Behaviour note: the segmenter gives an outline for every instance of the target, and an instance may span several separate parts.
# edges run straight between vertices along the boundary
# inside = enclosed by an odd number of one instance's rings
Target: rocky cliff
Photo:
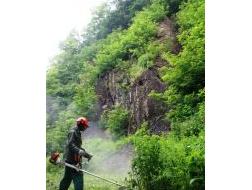
[[[159,92],[163,92],[167,87],[162,80],[159,74],[158,69],[167,64],[159,55],[155,61],[153,66],[142,72],[136,79],[132,80],[128,74],[124,70],[118,69],[114,69],[100,77],[97,83],[96,88],[96,93],[98,97],[98,113],[100,114],[104,111],[111,108],[115,105],[119,104],[124,106],[130,113],[128,130],[128,134],[136,131],[144,121],[148,122],[150,127],[150,131],[154,133],[158,133],[170,130],[169,121],[164,120],[165,114],[168,110],[168,108],[158,101],[148,96],[151,91]],[[162,42],[169,38],[171,42],[171,49],[173,53],[178,53],[180,48],[180,47],[176,40],[175,29],[173,22],[167,18],[159,25],[159,29],[157,35],[157,41],[161,43]]]

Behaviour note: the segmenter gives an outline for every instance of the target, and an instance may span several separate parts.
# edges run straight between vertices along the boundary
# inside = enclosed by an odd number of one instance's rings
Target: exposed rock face
[[[110,108],[114,105],[118,104],[122,105],[127,108],[130,112],[129,124],[128,133],[134,133],[138,127],[142,124],[143,121],[148,121],[151,127],[151,131],[158,133],[162,131],[166,131],[169,129],[169,125],[162,120],[166,111],[168,111],[167,108],[157,101],[147,95],[153,90],[157,92],[163,92],[167,86],[160,80],[157,69],[153,67],[143,72],[141,76],[136,79],[132,85],[131,84],[128,90],[122,87],[122,82],[128,80],[124,74],[118,71],[114,70],[106,74],[98,81],[96,90],[98,97],[100,106],[100,112]]]
[[[165,114],[168,110],[168,108],[158,101],[148,96],[153,89],[156,92],[163,92],[167,87],[163,82],[160,77],[157,69],[169,63],[167,63],[159,57],[155,61],[155,65],[145,71],[137,78],[132,82],[131,81],[127,73],[116,69],[104,74],[97,82],[96,88],[96,92],[98,97],[99,105],[99,109],[98,114],[101,114],[104,110],[109,109],[114,105],[118,104],[122,105],[130,111],[129,125],[128,129],[128,133],[134,133],[140,126],[144,121],[148,122],[150,127],[150,131],[154,133],[158,133],[169,130],[169,123],[166,121],[164,121]],[[176,40],[175,30],[173,24],[169,19],[165,19],[160,25],[159,30],[157,36],[157,41],[163,42],[165,40],[169,38],[171,42],[171,48],[174,53],[178,53],[179,49],[179,46]]]
[[[128,106],[132,113],[131,125],[136,127],[140,126],[143,121],[150,121],[150,126],[152,126],[152,130],[157,132],[155,126],[155,120],[159,120],[156,118],[159,117],[167,111],[166,107],[162,107],[162,105],[157,101],[153,99],[148,96],[151,91],[153,90],[157,92],[162,92],[164,91],[166,86],[165,85],[160,79],[158,72],[155,68],[151,68],[144,72],[134,83],[130,90],[130,105]],[[134,132],[136,128],[132,128],[128,130],[130,131],[128,132]],[[166,126],[163,130],[167,130]]]

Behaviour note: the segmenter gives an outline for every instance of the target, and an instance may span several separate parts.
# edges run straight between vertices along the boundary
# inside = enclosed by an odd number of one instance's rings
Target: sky
[[[58,44],[65,39],[73,28],[80,31],[88,24],[91,18],[91,13],[94,8],[107,0],[31,0],[24,0],[20,1],[16,0],[9,0],[7,1],[0,1],[0,45],[2,52],[7,52],[3,55],[3,59],[14,63],[17,56],[13,57],[14,52],[20,56],[26,58],[28,52],[33,52],[33,55],[28,55],[29,59],[33,56],[36,60],[47,66],[49,65],[49,59],[59,52]],[[18,52],[14,51],[18,49]]]
[[[48,31],[48,46],[47,53],[49,58],[55,55],[58,51],[58,46],[59,42],[65,39],[68,35],[70,31],[74,28],[78,31],[81,31],[89,22],[91,18],[91,11],[98,5],[106,0],[53,0],[48,3],[48,7],[46,11],[47,22],[47,26],[50,31]]]

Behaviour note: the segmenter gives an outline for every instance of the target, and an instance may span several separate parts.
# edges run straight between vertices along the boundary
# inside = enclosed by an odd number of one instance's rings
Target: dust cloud
[[[131,163],[133,155],[133,147],[129,144],[122,143],[119,141],[113,140],[113,136],[107,131],[98,127],[98,122],[90,122],[90,126],[84,133],[82,137],[83,139],[83,146],[86,150],[88,152],[94,155],[92,159],[89,163],[84,164],[84,168],[91,172],[95,172],[97,175],[114,176],[118,179],[122,179],[127,177],[130,170]]]

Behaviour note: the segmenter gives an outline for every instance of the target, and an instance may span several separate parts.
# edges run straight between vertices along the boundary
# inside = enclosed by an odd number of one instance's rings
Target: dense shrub
[[[131,138],[133,145],[135,146],[136,156],[133,161],[132,168],[131,177],[129,180],[132,188],[137,187],[137,189],[145,190],[162,189],[204,189],[204,166],[205,168],[204,159],[204,133],[200,132],[199,137],[194,136],[183,138],[182,140],[178,140],[174,133],[163,137],[152,135],[136,135]]]
[[[151,4],[151,6],[136,14],[136,16],[134,17],[132,25],[126,30],[122,31],[116,31],[110,34],[105,41],[106,41],[101,51],[97,55],[95,60],[97,64],[99,69],[99,73],[105,72],[113,68],[124,60],[127,60],[131,58],[138,57],[145,53],[145,49],[148,47],[148,43],[154,38],[157,31],[156,23],[164,18],[165,14],[165,10],[162,5],[158,3]]]
[[[150,96],[159,100],[163,101],[165,105],[169,107],[168,118],[171,122],[171,131],[169,135],[159,136],[140,133],[140,135],[137,134],[130,138],[135,147],[136,156],[133,161],[130,182],[132,188],[143,189],[147,190],[154,189],[204,189],[205,178],[204,139],[204,113],[205,109],[204,104],[204,99],[205,95],[204,90],[204,32],[204,0],[197,1],[189,0],[181,5],[181,9],[177,14],[177,22],[179,26],[179,32],[178,39],[182,46],[182,51],[177,55],[173,55],[168,51],[162,55],[170,64],[160,70],[163,76],[162,78],[169,86],[164,93],[159,93],[152,92]],[[141,60],[147,60],[148,56],[144,56]]]
[[[111,110],[109,110],[103,113],[101,120],[102,125],[104,128],[108,128],[115,136],[119,136],[127,134],[127,130],[129,118],[129,112],[124,108],[120,106],[116,106]]]
[[[185,120],[181,122],[173,122],[172,129],[172,130],[177,136],[183,138],[181,137],[187,136],[185,137],[194,136],[198,136],[199,133],[203,130],[204,130],[205,125],[205,121],[204,116],[205,108],[204,104],[200,104],[198,112],[189,117]]]
[[[205,45],[204,10],[204,0],[195,1],[191,0],[183,4],[182,9],[177,15],[177,21],[179,25],[179,32],[178,39],[182,46],[182,51],[177,55],[173,55],[168,52],[163,57],[168,60],[172,64],[165,73],[163,79],[173,86],[181,95],[185,95],[193,93],[197,93],[200,89],[204,88],[205,80],[204,76],[205,62]]]

